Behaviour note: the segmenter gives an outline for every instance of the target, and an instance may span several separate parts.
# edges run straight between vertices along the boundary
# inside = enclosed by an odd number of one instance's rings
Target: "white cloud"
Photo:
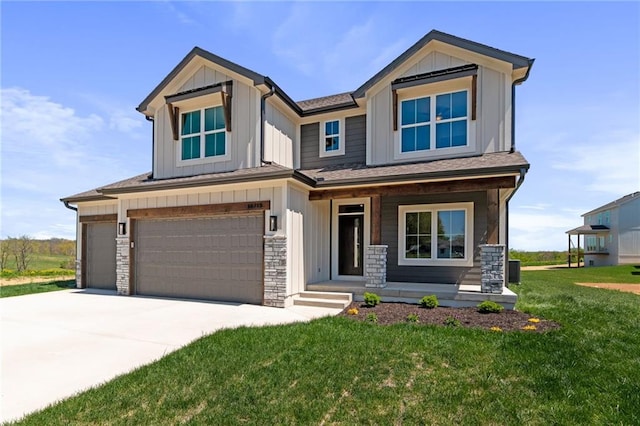
[[[2,103],[1,107],[2,201],[2,236],[10,235],[55,236],[73,237],[74,215],[60,203],[59,198],[89,189],[139,173],[147,167],[138,169],[134,148],[129,148],[129,155],[120,157],[120,146],[129,146],[127,138],[123,138],[123,130],[130,137],[138,126],[132,123],[127,115],[113,114],[106,118],[93,112],[82,114],[45,96],[37,95],[23,88],[2,88],[0,92]]]
[[[552,163],[554,169],[581,173],[584,178],[585,185],[584,189],[607,193],[617,196],[633,192],[640,189],[640,135],[624,131],[613,131],[613,132],[594,135],[592,140],[588,142],[588,147],[572,145],[565,149],[562,157],[555,157]]]
[[[509,238],[509,244],[512,249],[529,251],[548,250],[566,250],[568,244],[566,231],[580,225],[581,223],[581,217],[570,214],[560,214],[551,209],[547,209],[540,211],[527,211],[527,209],[514,209],[510,211],[509,224],[510,231]]]

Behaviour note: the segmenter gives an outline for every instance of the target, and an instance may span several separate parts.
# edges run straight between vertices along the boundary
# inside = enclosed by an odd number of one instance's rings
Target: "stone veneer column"
[[[365,287],[381,288],[386,287],[387,252],[388,246],[386,245],[371,245],[366,247],[365,258],[365,276],[366,280]]]
[[[76,282],[76,288],[83,288],[82,285],[83,285],[82,280],[82,260],[80,259],[76,259],[75,263],[75,267],[76,273],[75,272]]]
[[[502,294],[505,283],[505,245],[499,244],[487,244],[480,245],[481,257],[481,292],[485,293]]]
[[[116,237],[116,282],[117,294],[122,295],[130,295],[129,276],[129,266],[130,262],[129,253],[129,236]]]
[[[279,234],[274,236],[264,236],[264,305],[268,306],[285,308],[287,265],[287,237]]]

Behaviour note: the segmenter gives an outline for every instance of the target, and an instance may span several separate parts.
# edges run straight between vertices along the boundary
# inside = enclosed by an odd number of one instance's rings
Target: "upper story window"
[[[212,157],[223,157],[227,153],[224,111],[222,106],[208,108],[182,113],[181,118],[180,142],[181,146],[181,160],[191,160]]]
[[[334,156],[339,155],[344,155],[345,151],[344,130],[344,119],[336,119],[334,120],[328,120],[321,124],[320,147],[320,157]]]
[[[400,115],[401,113],[400,152],[407,153],[437,149],[463,147],[468,145],[468,94],[465,90],[456,92],[405,100],[401,102]]]

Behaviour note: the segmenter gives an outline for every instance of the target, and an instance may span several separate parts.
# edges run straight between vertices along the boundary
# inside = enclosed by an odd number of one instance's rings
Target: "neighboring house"
[[[195,47],[136,108],[153,124],[153,171],[63,199],[64,204],[78,206],[78,286],[117,289],[118,293],[206,299],[281,306],[312,302],[305,299],[320,295],[309,290],[342,291],[361,297],[364,290],[373,288],[387,300],[415,299],[434,292],[451,305],[474,305],[487,298],[512,306],[517,297],[504,286],[504,247],[508,241],[508,203],[530,166],[514,145],[515,86],[526,80],[534,60],[433,30],[354,91],[296,103],[270,78]],[[486,270],[483,288],[480,275],[493,258],[495,272]]]
[[[584,266],[606,266],[624,264],[640,264],[640,191],[628,195],[583,214],[584,225],[566,232],[569,237],[569,250],[572,243],[571,236],[577,236],[578,249],[580,247],[580,237],[584,235]]]

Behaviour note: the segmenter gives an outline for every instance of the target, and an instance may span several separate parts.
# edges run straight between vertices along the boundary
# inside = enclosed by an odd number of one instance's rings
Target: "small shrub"
[[[369,307],[374,307],[377,305],[381,302],[381,297],[374,293],[365,292],[364,295],[364,300],[365,304]]]
[[[459,327],[461,324],[459,320],[451,316],[448,316],[444,321],[444,325],[454,327]]]
[[[349,315],[358,315],[359,311],[357,308],[352,308],[347,311],[348,316]]]
[[[371,312],[372,313],[368,313],[365,320],[368,322],[373,323],[377,323],[378,321],[377,315],[375,313]]]
[[[496,302],[487,300],[480,303],[477,307],[479,312],[482,313],[499,313],[503,311],[504,307]]]
[[[420,300],[420,304],[423,308],[432,309],[438,306],[439,304],[436,296],[434,295],[427,295],[429,296],[425,296]]]
[[[419,322],[419,318],[417,314],[413,313],[409,314],[408,315],[406,319],[408,321],[406,322],[417,323]]]

